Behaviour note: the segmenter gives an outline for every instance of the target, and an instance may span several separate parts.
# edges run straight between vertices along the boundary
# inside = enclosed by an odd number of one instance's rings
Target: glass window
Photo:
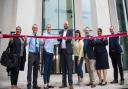
[[[69,27],[70,29],[74,29],[74,18],[73,14],[74,16],[73,12],[74,14],[73,4],[73,0],[43,0],[43,18],[42,25],[42,29],[43,31],[48,23],[51,24],[53,31],[51,32],[55,32],[52,34],[58,34],[58,29],[63,29],[63,25],[65,20],[68,20],[69,22]]]
[[[82,2],[82,17],[83,25],[86,26],[91,27],[91,11],[90,0],[84,0],[80,1]]]
[[[127,14],[124,13],[125,9],[123,5],[126,5],[124,4],[123,4],[123,0],[116,0],[117,13],[118,17],[119,27],[120,32],[127,32],[126,25],[127,27],[126,23],[125,19],[126,21],[125,15]],[[128,52],[128,45],[127,47],[128,41],[128,37],[122,37],[121,39],[121,43],[124,53],[123,51],[122,57],[123,55],[123,60],[124,68],[127,69],[128,69],[128,59],[127,61],[128,57],[128,54],[127,56]]]

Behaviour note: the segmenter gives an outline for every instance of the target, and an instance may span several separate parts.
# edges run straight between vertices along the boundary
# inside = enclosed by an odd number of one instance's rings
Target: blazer
[[[113,52],[120,53],[123,51],[119,43],[119,37],[113,37],[109,38],[109,52]]]
[[[94,49],[93,42],[95,40],[85,39],[84,40],[84,44],[83,48],[84,56],[86,54],[87,55],[89,59],[95,59],[94,53]]]
[[[66,42],[66,52],[69,54],[73,54],[73,50],[72,39],[68,39],[64,42]],[[73,31],[68,29],[66,35],[66,37],[72,37],[73,35]],[[62,49],[61,50],[62,40],[63,39],[59,39],[57,40],[61,43],[60,44],[59,43],[60,53]],[[63,30],[58,33],[60,34],[58,35],[63,36],[63,34],[64,30]]]

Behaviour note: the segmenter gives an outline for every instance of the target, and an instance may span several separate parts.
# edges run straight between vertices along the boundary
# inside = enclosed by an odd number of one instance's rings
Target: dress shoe
[[[41,89],[41,87],[37,86],[33,86],[33,89]]]
[[[102,82],[103,87],[105,85],[107,85],[107,82]]]
[[[58,88],[63,88],[67,87],[67,85],[63,85]]]
[[[50,89],[48,87],[44,87],[44,89]]]
[[[70,84],[69,89],[74,89],[73,85],[71,85]]]
[[[120,83],[120,85],[124,85],[124,80],[121,80]]]
[[[114,80],[109,83],[113,84],[118,83],[118,80]]]
[[[87,83],[89,84],[86,84],[86,86],[91,86],[91,83]]]
[[[46,86],[49,88],[54,88],[54,86],[50,85]]]
[[[31,85],[27,85],[27,89],[31,89]]]
[[[91,84],[91,88],[97,87],[96,86],[96,84]]]

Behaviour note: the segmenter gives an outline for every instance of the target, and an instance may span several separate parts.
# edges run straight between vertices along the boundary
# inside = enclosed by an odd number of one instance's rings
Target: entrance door
[[[52,28],[52,34],[57,35],[58,35],[58,32],[63,29],[64,21],[67,20],[69,21],[69,29],[73,29],[75,28],[74,13],[74,0],[43,0],[43,9],[42,13],[43,11],[42,15],[43,14],[42,18],[43,16],[42,23],[42,31],[44,31],[47,24],[51,24]],[[53,71],[51,72],[56,73],[61,73],[60,63],[58,50],[58,46],[56,44],[54,54],[54,61],[52,69],[53,67]]]

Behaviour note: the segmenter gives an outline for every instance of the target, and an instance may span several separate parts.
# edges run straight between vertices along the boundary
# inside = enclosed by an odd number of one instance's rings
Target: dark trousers
[[[67,73],[68,71],[68,79],[69,85],[72,85],[73,83],[72,77],[73,69],[73,65],[72,54],[68,54],[65,49],[62,49],[60,54],[61,58],[61,62],[62,72],[62,81],[63,85],[67,85],[67,75],[66,77]]]
[[[119,53],[111,52],[109,53],[112,61],[112,63],[114,70],[114,80],[117,81],[118,81],[118,70],[119,68],[119,72],[120,74],[121,80],[125,80],[124,79],[123,66],[122,65],[121,54]]]
[[[18,80],[19,70],[11,70],[11,76],[10,81],[11,79],[11,85],[17,85]]]
[[[18,59],[16,60],[18,60],[17,65],[17,66],[11,69],[9,69],[9,71],[11,74],[10,75],[11,85],[17,85],[19,73],[20,66],[21,58],[20,56],[17,56]],[[8,69],[7,68],[7,70],[8,70]]]
[[[44,79],[44,84],[48,84],[50,81],[50,77],[52,65],[53,59],[53,53],[49,53],[45,51],[43,52],[44,56],[44,77],[43,75]]]
[[[82,79],[83,77],[83,72],[82,68],[83,62],[83,58],[80,59],[80,63],[79,64],[77,63],[78,59],[78,56],[75,56],[75,63],[77,75],[81,77]]]
[[[28,85],[26,86],[30,87],[31,86],[31,82],[32,78],[31,79],[32,75],[31,77],[32,73],[32,69],[33,71],[33,86],[36,87],[37,85],[38,72],[39,66],[39,57],[40,59],[39,54],[31,53],[29,53],[28,62],[28,68],[27,79]]]

